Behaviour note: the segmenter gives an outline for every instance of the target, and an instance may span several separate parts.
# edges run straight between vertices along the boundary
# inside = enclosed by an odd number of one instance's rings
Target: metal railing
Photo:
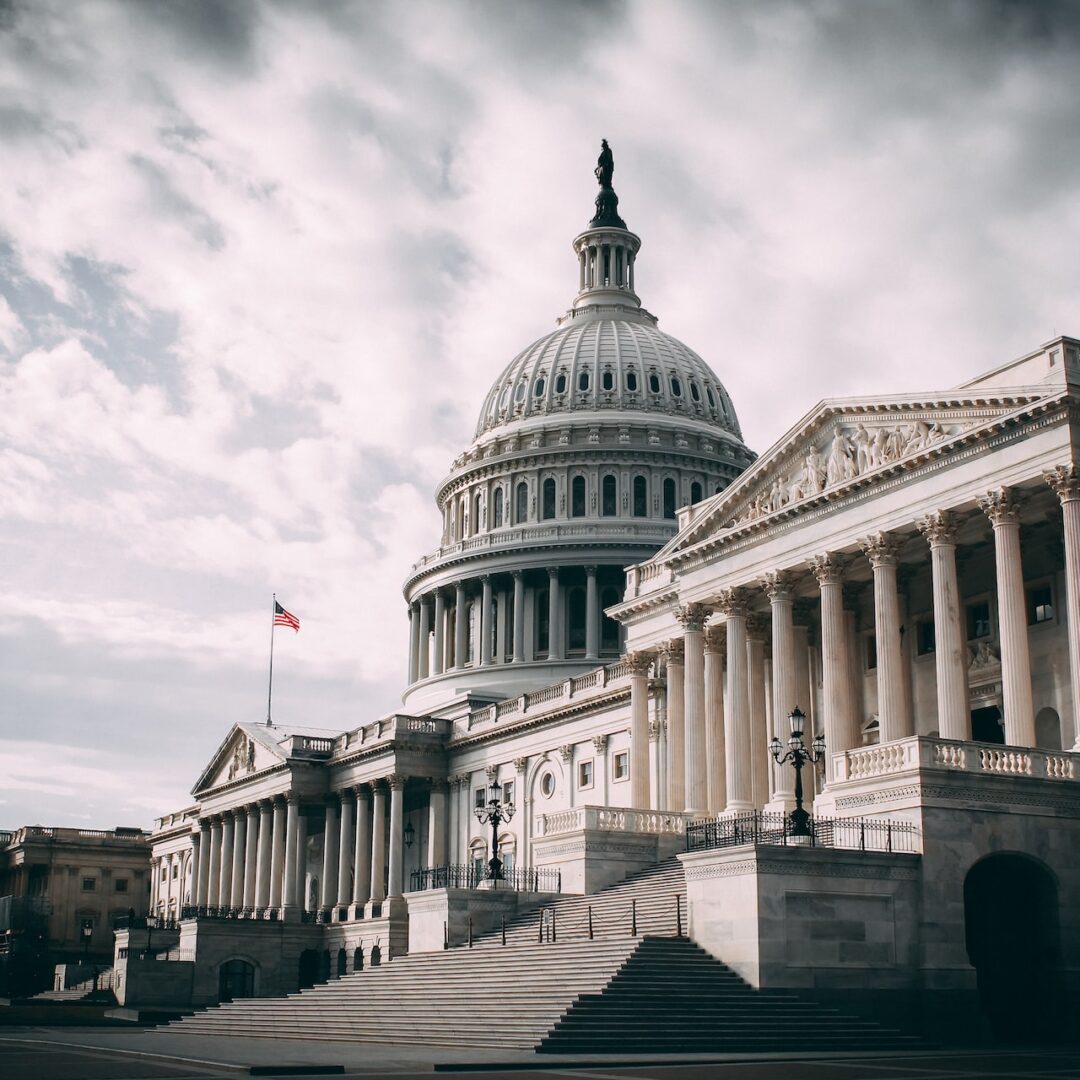
[[[174,917],[143,915],[127,915],[116,918],[114,926],[115,930],[127,929],[174,930],[178,928],[178,922]]]
[[[683,936],[686,923],[686,900],[682,893],[676,891],[665,899],[658,897],[650,898],[639,915],[637,898],[631,898],[629,902],[615,907],[608,904],[587,905],[584,910],[554,906],[541,908],[538,913],[536,940],[539,945],[564,941],[628,935],[635,937],[639,935],[639,922],[643,924],[642,933]]]
[[[446,865],[412,871],[409,891],[419,891],[442,888],[454,888],[475,889],[486,883],[491,888],[510,891],[556,893],[561,892],[561,871],[555,869],[526,867],[503,870],[501,879],[489,883],[486,867],[465,864],[461,865]]]
[[[688,823],[686,831],[686,851],[732,847],[750,844],[789,846],[805,846],[852,850],[911,853],[917,850],[917,827],[912,823],[888,819],[811,817],[808,821],[810,836],[792,836],[792,821],[787,814],[747,811],[718,819]]]
[[[201,918],[214,919],[276,921],[279,917],[279,907],[260,907],[250,908],[242,907],[189,906],[181,908],[181,919]]]

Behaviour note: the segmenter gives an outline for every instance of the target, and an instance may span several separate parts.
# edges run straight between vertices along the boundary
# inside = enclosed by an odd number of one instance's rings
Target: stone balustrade
[[[638,833],[657,835],[685,835],[687,822],[692,819],[692,815],[667,811],[646,811],[618,807],[596,806],[583,806],[538,816],[535,822],[534,836],[550,836],[583,830]]]

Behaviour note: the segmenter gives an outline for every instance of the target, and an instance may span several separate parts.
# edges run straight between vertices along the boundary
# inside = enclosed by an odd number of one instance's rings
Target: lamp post
[[[474,812],[481,825],[490,823],[492,831],[492,856],[488,863],[487,880],[497,881],[502,879],[502,862],[498,856],[498,827],[501,823],[510,821],[513,816],[515,808],[512,803],[502,803],[501,798],[502,789],[496,778],[490,785],[490,799],[486,805],[474,808]]]
[[[823,735],[815,736],[809,751],[803,744],[806,716],[797,705],[789,716],[790,735],[787,741],[788,749],[786,753],[779,738],[775,735],[768,746],[774,759],[781,766],[791,761],[796,773],[795,788],[796,806],[789,816],[791,823],[791,837],[808,837],[812,835],[809,825],[810,816],[803,807],[802,769],[808,761],[815,764],[824,758],[825,743]]]

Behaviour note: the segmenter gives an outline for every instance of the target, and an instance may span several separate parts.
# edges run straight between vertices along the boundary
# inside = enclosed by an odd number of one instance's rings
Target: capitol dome
[[[618,216],[618,199],[610,185],[613,163],[606,145],[596,172],[600,186],[594,219],[572,242],[578,265],[578,287],[569,310],[557,319],[557,328],[528,346],[503,369],[484,399],[472,442],[455,461],[435,494],[444,525],[439,547],[415,563],[403,586],[410,613],[409,681],[403,699],[410,712],[437,714],[517,695],[579,673],[621,653],[621,629],[603,610],[622,600],[626,568],[650,557],[676,533],[679,509],[720,492],[755,458],[743,443],[735,409],[720,379],[697,353],[657,327],[657,318],[642,307],[635,289],[635,264],[642,242]]]

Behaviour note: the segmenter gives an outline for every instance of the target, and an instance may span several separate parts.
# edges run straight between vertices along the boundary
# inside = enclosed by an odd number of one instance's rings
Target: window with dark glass
[[[571,651],[583,651],[586,646],[586,597],[585,590],[581,588],[574,588],[569,590],[567,595],[568,617],[568,646]]]
[[[637,376],[633,371],[626,373],[626,389],[630,392],[637,392],[638,388],[638,383]]]
[[[526,523],[528,514],[528,485],[524,480],[518,483],[516,490],[516,505],[515,510],[516,522],[519,524]]]
[[[575,476],[572,481],[571,492],[571,517],[583,517],[586,513],[586,482],[584,476]]]
[[[567,380],[565,374],[560,373],[555,380],[555,394],[561,394],[565,393],[567,385]]]
[[[619,624],[605,613],[601,616],[600,648],[604,653],[618,653],[620,646],[620,629]],[[601,589],[600,600],[601,611],[606,613],[607,608],[619,603],[622,599],[620,591],[613,587],[609,586]]]
[[[586,369],[580,372],[578,380],[578,389],[583,392],[588,390],[590,384],[589,373]]]
[[[609,370],[605,370],[602,375],[602,389],[605,391],[611,391],[614,387],[614,374]]]
[[[935,625],[932,620],[920,620],[917,625],[917,654],[926,655],[934,653],[936,648],[936,638]]]
[[[601,511],[603,516],[615,516],[617,513],[617,495],[616,478],[613,474],[608,474],[603,477],[602,484],[602,509]]]
[[[676,485],[674,480],[670,478],[666,478],[663,482],[663,516],[667,519],[674,519],[676,516]]]
[[[877,660],[876,637],[874,634],[868,634],[865,639],[865,666],[867,670],[874,670],[877,666]]]
[[[673,376],[670,379],[670,387],[672,396],[678,398],[682,396],[681,382],[677,377]]]
[[[546,653],[549,648],[549,592],[546,588],[538,591],[535,598],[536,620],[536,653]]]
[[[700,392],[696,382],[692,381],[689,383],[691,396],[694,402],[699,402],[701,399]]]
[[[503,505],[504,497],[502,487],[496,487],[493,498],[493,528],[497,528],[503,526]]]
[[[699,482],[695,481],[691,483],[691,503],[697,503],[701,501],[703,493],[702,486]]]
[[[715,408],[716,404],[713,393],[712,389],[707,384],[706,388],[706,392],[708,403],[710,407]]]
[[[545,379],[542,377],[536,380],[534,387],[534,396],[538,398],[543,397],[545,386]]]
[[[554,478],[548,477],[543,481],[542,490],[542,519],[549,520],[554,518],[556,513],[556,484]]]
[[[1027,598],[1028,620],[1029,625],[1052,621],[1054,617],[1053,601],[1051,588],[1048,583],[1031,587],[1027,591]]]
[[[633,486],[633,515],[636,517],[643,517],[648,516],[647,489],[646,477],[638,475],[634,477]]]
[[[661,391],[661,386],[659,376],[652,372],[649,376],[649,389],[654,394],[659,394]]]
[[[988,601],[980,601],[967,605],[967,629],[968,639],[972,640],[989,636],[991,632],[990,607]]]

